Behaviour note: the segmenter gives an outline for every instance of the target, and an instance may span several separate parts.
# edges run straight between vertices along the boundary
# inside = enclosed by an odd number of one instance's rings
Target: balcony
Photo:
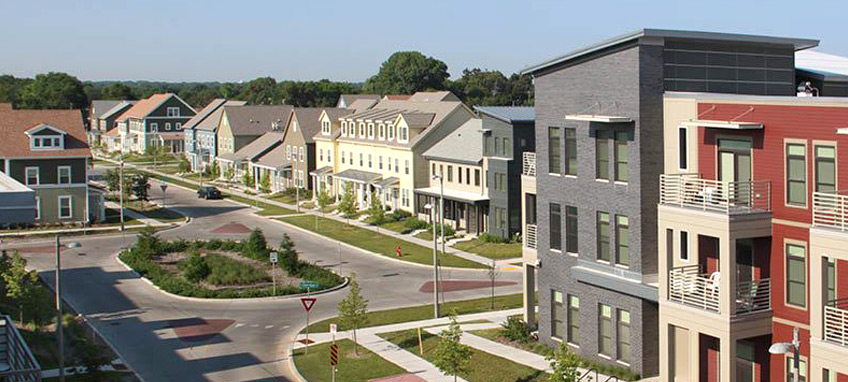
[[[826,192],[813,192],[813,226],[818,227],[835,229],[843,232],[848,230],[848,191]]]
[[[771,181],[727,182],[700,178],[698,174],[662,174],[660,178],[660,204],[687,208],[727,215],[750,214],[771,211],[770,199]]]
[[[41,367],[9,316],[0,316],[0,340],[4,344],[0,349],[0,362],[4,367],[0,372],[0,380],[7,381],[19,381],[32,382],[41,381]]]
[[[522,175],[534,177],[536,176],[536,152],[523,152],[523,160]]]
[[[701,268],[698,264],[670,269],[669,274],[669,283],[668,300],[710,312],[720,313],[720,273],[716,272],[709,274],[700,273]],[[738,283],[735,295],[736,315],[765,311],[771,310],[770,301],[771,283],[769,278]]]
[[[824,340],[828,342],[848,347],[848,299],[832,300],[826,304],[824,308]]]

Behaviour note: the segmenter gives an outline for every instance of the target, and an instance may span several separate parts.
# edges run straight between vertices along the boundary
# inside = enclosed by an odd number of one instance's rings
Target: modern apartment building
[[[794,51],[816,46],[818,41],[798,39],[716,33],[645,29],[594,44],[523,70],[535,78],[536,145],[535,190],[522,186],[526,204],[525,222],[535,221],[534,248],[525,252],[526,290],[533,291],[532,284],[537,277],[538,290],[539,338],[550,344],[566,342],[585,359],[629,368],[645,376],[658,375],[660,363],[658,288],[657,204],[660,199],[659,176],[663,171],[663,93],[667,91],[694,91],[791,96],[795,94]],[[534,310],[531,305],[526,312],[531,319]]]
[[[195,110],[175,94],[171,93],[153,94],[147,99],[138,101],[116,120],[122,144],[122,150],[142,154],[147,153],[152,147],[162,147],[169,153],[182,153],[184,141],[183,134],[183,125],[195,115]]]
[[[361,208],[368,207],[372,195],[376,194],[386,207],[424,213],[424,201],[416,202],[413,190],[429,186],[427,162],[421,155],[427,150],[475,115],[452,92],[438,92],[417,92],[405,100],[382,99],[372,107],[339,118],[339,134],[334,133],[333,127],[316,135],[318,155],[316,175],[323,184],[331,184],[330,193],[340,198],[346,184],[350,184]],[[333,153],[326,159],[321,159],[322,151]],[[324,168],[333,165],[332,173]]]
[[[500,237],[509,238],[522,231],[521,217],[522,213],[521,190],[520,185],[524,155],[535,155],[535,113],[533,107],[508,107],[479,106],[475,107],[482,120],[483,146],[483,153],[485,160],[488,194],[490,199],[487,232]]]

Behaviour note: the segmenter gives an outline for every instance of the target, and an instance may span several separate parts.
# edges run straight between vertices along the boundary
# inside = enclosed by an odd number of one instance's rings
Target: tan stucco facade
[[[827,295],[823,292],[827,290],[825,271],[827,260],[848,261],[848,232],[835,229],[814,226],[810,229],[809,246],[809,272],[810,282],[809,286],[810,304],[810,361],[808,375],[815,376],[822,376],[824,368],[848,376],[848,347],[830,342],[825,341],[825,317],[824,310],[827,303]]]

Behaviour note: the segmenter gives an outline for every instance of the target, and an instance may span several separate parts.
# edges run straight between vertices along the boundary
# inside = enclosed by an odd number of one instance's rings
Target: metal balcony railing
[[[839,191],[835,192],[813,192],[813,225],[819,227],[824,227],[838,229],[842,231],[848,230],[848,191]]]
[[[669,273],[669,300],[693,307],[716,313],[720,312],[720,302],[719,298],[720,284],[720,273],[704,274],[700,273],[700,266],[695,265],[672,268]],[[771,279],[762,279],[738,283],[735,295],[736,315],[766,311],[770,310]]]
[[[727,214],[741,214],[771,211],[770,198],[771,182],[766,180],[741,182],[727,182],[700,178],[698,174],[662,174],[660,178],[660,204],[693,208],[705,211]]]
[[[522,174],[524,175],[536,177],[536,152],[523,152],[523,169]]]
[[[824,306],[824,340],[833,343],[843,346],[848,346],[848,298],[830,301]]]
[[[525,228],[526,232],[524,239],[524,243],[525,247],[533,249],[537,249],[537,226],[534,224],[526,224]]]
[[[0,369],[0,380],[5,381],[36,382],[41,380],[41,368],[37,360],[32,353],[20,333],[14,325],[10,317],[0,315],[0,365],[2,365],[2,369]]]

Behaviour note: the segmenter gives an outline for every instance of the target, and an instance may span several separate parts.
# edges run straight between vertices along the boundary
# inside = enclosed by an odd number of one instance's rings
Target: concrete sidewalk
[[[124,208],[124,212],[125,216],[131,218],[144,224],[145,225],[154,226],[158,226],[167,223],[162,223],[152,218],[149,218],[141,214],[130,209]],[[120,206],[119,204],[111,201],[105,201],[105,207],[112,209],[119,210]]]

